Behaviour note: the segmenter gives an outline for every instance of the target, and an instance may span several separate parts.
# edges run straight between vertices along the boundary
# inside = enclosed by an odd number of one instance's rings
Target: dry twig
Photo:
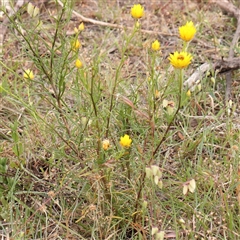
[[[81,19],[81,21],[91,23],[97,25],[113,28],[124,29],[132,29],[132,27],[125,26],[117,24],[109,23],[101,21],[95,20],[94,19],[85,17],[79,13],[73,10],[72,12],[73,14]],[[154,35],[172,36],[178,36],[174,34],[167,33],[156,31],[147,30],[143,29],[140,29],[141,32]],[[57,2],[62,8],[63,6],[63,5],[62,1],[58,0],[57,1]],[[73,30],[71,33],[69,31],[69,35],[74,34],[75,34]]]
[[[191,89],[199,82],[201,78],[205,73],[211,69],[218,70],[219,73],[223,73],[226,72],[226,86],[225,99],[226,103],[229,99],[231,94],[231,83],[232,85],[231,71],[240,68],[240,58],[234,58],[234,48],[238,41],[240,36],[240,10],[227,0],[211,0],[210,3],[214,4],[218,4],[221,8],[237,18],[238,22],[237,24],[237,28],[230,46],[229,55],[228,59],[227,60],[223,60],[223,59],[211,64],[209,63],[205,63],[198,67],[196,71],[192,74],[184,84],[184,85],[189,87]]]
[[[222,1],[216,0],[211,0],[210,3],[212,3],[216,4],[222,9],[226,11],[232,15],[237,19],[237,28],[236,30],[232,41],[230,47],[228,60],[230,61],[233,59],[234,55],[234,49],[240,37],[240,9],[239,9],[227,0],[220,0]],[[226,85],[225,100],[227,103],[230,98],[231,94],[232,76],[231,71],[228,71],[226,75]]]
[[[194,87],[200,80],[204,74],[212,69],[216,71],[218,71],[218,73],[227,73],[233,70],[240,69],[240,58],[231,58],[233,59],[222,60],[224,59],[214,62],[216,63],[211,64],[209,63],[205,63],[198,67],[196,71],[184,82],[184,86],[186,86],[191,89],[195,88]]]

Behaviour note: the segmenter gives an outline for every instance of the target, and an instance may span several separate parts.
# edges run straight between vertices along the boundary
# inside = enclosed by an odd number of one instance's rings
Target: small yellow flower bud
[[[184,219],[180,218],[178,221],[180,222],[178,223],[184,224],[185,224],[185,223]]]
[[[120,138],[120,144],[122,147],[129,148],[131,146],[132,140],[129,136],[130,135],[125,134],[124,136]]]
[[[104,139],[102,142],[102,147],[104,150],[108,150],[108,149],[110,146],[110,141],[108,139]]]
[[[76,40],[72,43],[72,50],[75,51],[76,51],[80,48],[81,44],[79,40],[78,39]]]
[[[32,70],[28,69],[26,70],[24,70],[23,78],[24,77],[26,79],[34,80],[32,79],[34,79],[34,75]]]
[[[79,32],[80,31],[83,31],[85,27],[83,21],[78,27]]]
[[[74,27],[74,31],[76,35],[78,32],[78,28]]]
[[[75,63],[75,66],[78,68],[82,68],[83,67],[83,63],[79,60],[81,59],[77,59]]]
[[[160,98],[160,91],[156,90],[155,91],[155,98],[156,100]]]
[[[136,29],[140,28],[140,24],[139,21],[136,21],[135,23],[135,27]]]
[[[215,78],[213,77],[211,77],[211,81],[214,85],[215,83]]]
[[[197,85],[198,91],[201,91],[202,87],[201,84],[199,84]]]
[[[160,50],[160,42],[157,40],[156,40],[152,43],[151,47],[153,51],[157,51]]]
[[[186,94],[188,96],[186,97],[191,97],[191,91],[189,89]]]

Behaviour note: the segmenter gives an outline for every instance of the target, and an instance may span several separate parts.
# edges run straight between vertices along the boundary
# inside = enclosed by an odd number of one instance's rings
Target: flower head
[[[122,147],[129,148],[131,146],[132,140],[129,136],[130,135],[125,134],[124,136],[120,138],[120,144]]]
[[[84,30],[85,27],[83,22],[77,27],[79,28],[75,27],[74,30],[74,32],[77,34]]]
[[[72,50],[75,51],[76,51],[80,48],[81,44],[79,40],[78,39],[74,41],[73,40],[72,46]]]
[[[27,8],[27,12],[30,16],[31,17],[36,17],[39,13],[39,8],[34,6],[32,3],[28,3]]]
[[[110,146],[110,141],[108,139],[104,139],[102,142],[102,147],[104,150],[108,150],[108,149]]]
[[[187,97],[191,97],[191,93],[190,88],[186,93]]]
[[[75,66],[78,68],[82,68],[83,67],[83,63],[79,60],[81,59],[77,59],[75,62]]]
[[[26,70],[24,70],[23,78],[24,77],[26,79],[34,80],[32,79],[34,79],[34,75],[32,70],[28,69]]]
[[[169,58],[168,58],[173,67],[180,69],[186,68],[191,62],[192,58],[191,54],[188,53],[183,51],[181,52],[176,52],[178,51],[174,52],[174,54],[170,54]]]
[[[157,101],[160,97],[160,91],[156,89],[155,92],[155,98]]]
[[[153,51],[157,51],[160,50],[160,42],[157,40],[156,40],[152,43],[151,47]]]
[[[133,18],[138,19],[142,17],[143,17],[144,13],[144,7],[139,4],[134,5],[131,9],[131,14]]]
[[[83,31],[85,27],[83,21],[78,27],[79,32],[80,31]]]
[[[193,39],[194,36],[196,32],[196,29],[192,21],[189,21],[191,22],[187,22],[184,26],[179,27],[179,31],[180,37],[181,39],[187,42]]]

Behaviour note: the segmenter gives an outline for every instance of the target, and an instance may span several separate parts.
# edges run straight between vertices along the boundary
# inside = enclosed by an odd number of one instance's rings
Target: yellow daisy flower
[[[131,16],[136,19],[138,19],[142,17],[143,17],[144,13],[144,7],[139,4],[134,5],[131,9]]]
[[[156,40],[152,43],[151,47],[153,51],[156,51],[160,50],[160,44],[158,40]]]
[[[120,138],[120,144],[122,147],[129,148],[131,146],[132,140],[129,136],[130,135],[125,134],[124,136]]]
[[[196,29],[192,21],[189,21],[191,22],[187,22],[184,26],[179,27],[179,31],[180,37],[181,39],[187,42],[193,39],[194,36],[196,32]]]
[[[26,79],[34,80],[32,79],[34,79],[34,75],[32,70],[28,69],[26,70],[24,70],[23,78],[24,77]]]
[[[182,69],[188,67],[188,66],[191,62],[192,58],[191,54],[181,51],[183,52],[176,52],[178,51],[174,52],[174,54],[170,54],[169,58],[168,58],[172,66],[178,69]]]

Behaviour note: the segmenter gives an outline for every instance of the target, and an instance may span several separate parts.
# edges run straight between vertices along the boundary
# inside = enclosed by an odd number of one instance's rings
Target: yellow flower
[[[213,77],[211,77],[211,81],[214,85],[215,83],[215,78]]]
[[[144,7],[139,4],[134,5],[131,9],[131,14],[133,18],[138,19],[142,17],[143,17],[144,13]]]
[[[155,93],[155,98],[156,100],[160,98],[160,93],[156,88]]]
[[[79,32],[80,31],[83,31],[85,27],[83,21],[78,27]]]
[[[77,34],[82,31],[83,31],[85,27],[83,21],[78,27],[77,29],[75,26],[74,31],[76,34]]]
[[[188,96],[186,97],[191,97],[191,93],[190,89],[189,89],[186,94]]]
[[[23,78],[24,77],[26,79],[34,80],[32,79],[34,79],[34,75],[32,70],[28,69],[26,70],[24,70]]]
[[[77,35],[79,32],[78,28],[74,27],[74,31]]]
[[[176,52],[178,51],[174,52],[174,54],[170,54],[169,58],[168,58],[173,67],[180,69],[186,68],[191,62],[192,58],[191,54],[188,53],[183,51],[181,52]]]
[[[152,43],[151,47],[153,51],[156,51],[160,50],[160,44],[158,40],[156,40]]]
[[[79,40],[78,39],[74,41],[73,41],[72,45],[72,49],[75,51],[76,51],[80,48],[81,44]]]
[[[104,139],[102,142],[102,147],[105,151],[106,150],[110,147],[110,141],[108,139]]]
[[[129,136],[130,135],[125,134],[124,136],[120,138],[120,145],[123,147],[129,148],[131,146],[132,140]]]
[[[185,41],[187,42],[193,39],[194,36],[196,32],[196,29],[192,21],[189,22],[188,22],[183,26],[179,27],[180,38]]]
[[[75,66],[78,68],[82,68],[83,67],[83,63],[79,60],[81,59],[77,59],[75,63]]]

